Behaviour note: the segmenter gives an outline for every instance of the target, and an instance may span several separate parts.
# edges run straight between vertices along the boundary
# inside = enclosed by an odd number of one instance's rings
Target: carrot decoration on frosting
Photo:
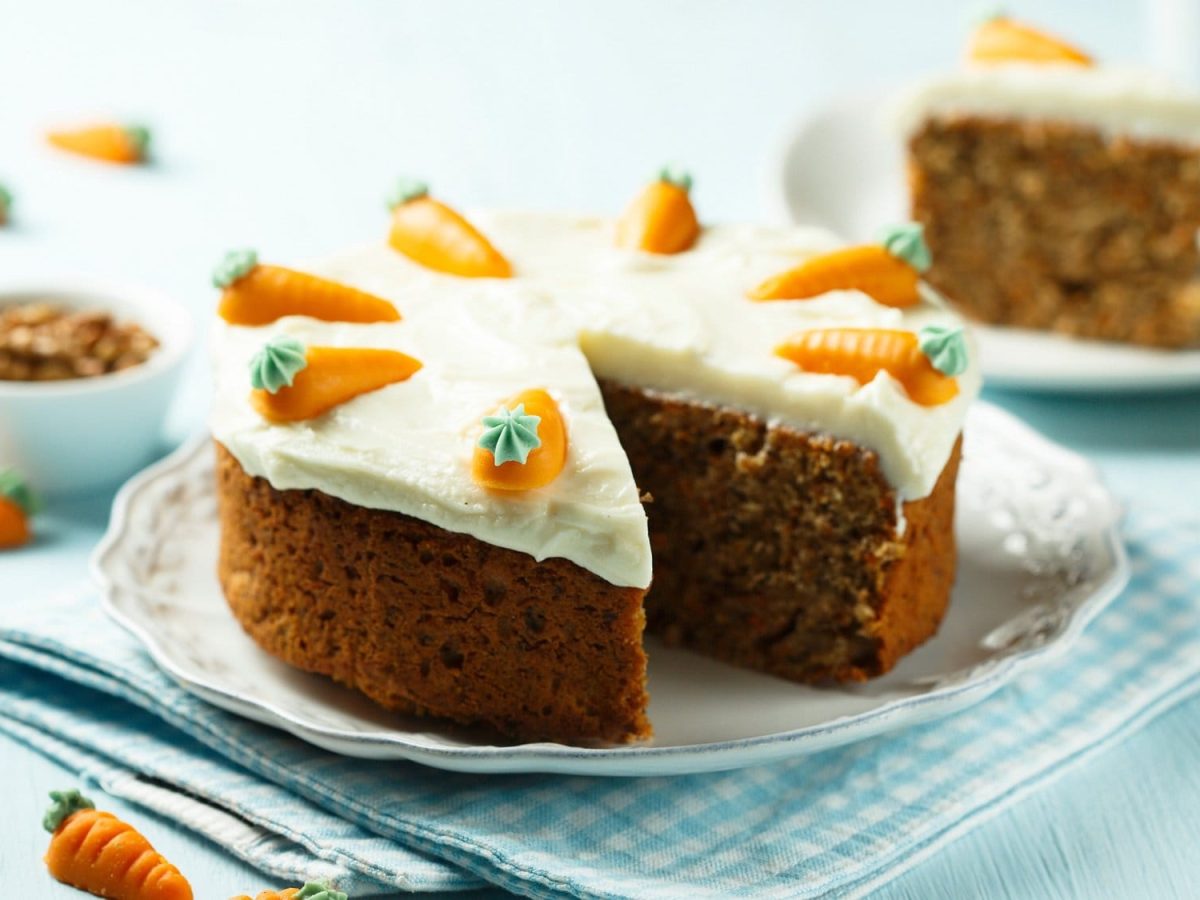
[[[1094,65],[1093,59],[1083,51],[1063,41],[1029,26],[1013,21],[1003,14],[998,14],[986,20],[977,27],[968,46],[967,57],[970,62],[985,63],[1024,62],[1033,63],[1055,63],[1088,66]]]
[[[272,423],[285,423],[312,419],[356,397],[408,379],[423,367],[420,361],[396,350],[366,348],[307,347],[292,337],[276,337],[269,341],[251,360],[251,403],[257,412]]]
[[[76,790],[51,792],[52,805],[43,820],[43,826],[53,835],[45,859],[51,875],[59,881],[84,891],[114,900],[193,900],[192,888],[176,867],[167,862],[136,829],[106,812],[97,811],[91,801]]]
[[[879,243],[845,248],[814,257],[761,283],[749,293],[751,299],[761,301],[809,299],[835,290],[859,290],[883,305],[894,307],[909,307],[921,302],[918,287],[919,275],[930,267],[931,257],[923,236],[923,227],[913,222],[884,229]]]
[[[396,321],[401,318],[394,306],[386,300],[343,284],[279,266],[260,264],[254,250],[235,250],[228,252],[213,274],[213,285],[223,289],[218,308],[219,315],[231,324],[253,326],[266,325],[288,315],[305,316],[325,321],[367,323]]]
[[[873,380],[879,372],[886,371],[902,385],[913,402],[926,406],[939,405],[953,399],[959,391],[955,377],[967,369],[967,350],[962,328],[931,326],[922,329],[918,334],[900,330],[857,328],[838,328],[816,329],[798,333],[776,348],[775,353],[809,372],[848,376],[865,385]]]
[[[28,521],[35,511],[37,504],[36,498],[23,478],[14,469],[0,469],[0,549],[14,548],[26,544],[33,535]]]
[[[146,161],[151,137],[148,129],[142,126],[111,123],[103,123],[72,129],[51,131],[46,135],[49,143],[62,150],[100,161],[117,164],[136,164]]]
[[[410,179],[401,179],[389,199],[392,221],[389,242],[392,247],[422,266],[442,273],[464,277],[508,278],[512,276],[511,264],[475,227],[457,212],[430,196],[427,183]]]
[[[309,882],[300,888],[288,888],[277,892],[268,890],[259,893],[253,900],[348,900],[347,894],[333,889],[327,882]],[[250,900],[249,895],[241,895],[230,900]]]
[[[0,183],[0,226],[7,224],[10,219],[13,200],[13,196],[11,192],[4,184]]]
[[[616,239],[618,246],[658,254],[674,254],[691,249],[700,234],[700,226],[690,198],[690,190],[694,181],[688,173],[664,167],[655,179],[637,196],[618,221]]]
[[[564,468],[567,450],[567,439],[565,425],[558,405],[545,390],[535,389],[522,392],[503,405],[495,414],[483,417],[483,431],[476,446],[472,463],[472,478],[484,488],[507,491],[524,491],[542,487],[552,482]]]

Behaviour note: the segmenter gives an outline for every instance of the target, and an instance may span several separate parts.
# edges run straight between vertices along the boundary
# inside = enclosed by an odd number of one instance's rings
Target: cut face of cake
[[[1197,233],[1200,228],[1200,99],[1147,74],[1094,64],[1085,54],[1025,26],[1001,18],[980,26],[963,70],[919,85],[903,101],[899,115],[906,142],[913,218],[924,224],[934,262],[927,279],[969,315],[985,322],[1165,348],[1200,346],[1200,290]]]
[[[864,292],[907,280],[904,235],[844,266],[829,235],[805,229],[709,227],[681,242],[678,230],[648,242],[666,252],[620,245],[629,222],[551,214],[495,213],[470,218],[508,274],[478,277],[452,274],[385,243],[351,250],[314,267],[315,275],[391,304],[400,318],[349,323],[288,314],[262,326],[219,322],[215,333],[217,399],[211,423],[218,451],[222,585],[236,617],[263,648],[293,665],[331,676],[395,710],[487,726],[511,738],[589,744],[647,738],[644,631],[729,662],[805,682],[871,678],[937,631],[954,578],[953,503],[962,421],[980,380],[956,317],[922,284],[890,306]],[[384,349],[417,361],[396,379],[311,417],[280,423],[262,415],[263,392],[274,382],[292,409],[303,402],[330,347]],[[788,280],[836,285],[809,298],[751,296],[781,272]]]

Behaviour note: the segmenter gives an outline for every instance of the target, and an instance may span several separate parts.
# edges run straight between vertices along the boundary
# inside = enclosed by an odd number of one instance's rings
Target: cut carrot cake
[[[221,531],[220,578],[234,615],[262,648],[295,666],[330,676],[391,709],[489,727],[510,738],[592,744],[647,738],[644,631],[727,662],[799,681],[859,680],[880,674],[938,629],[954,579],[954,488],[964,414],[980,382],[958,319],[917,276],[929,263],[918,227],[892,228],[878,244],[846,249],[819,230],[698,225],[683,178],[665,177],[650,185],[620,220],[533,213],[478,214],[468,221],[411,184],[399,194],[389,241],[337,255],[304,274],[233,253],[216,278],[223,289],[215,342],[217,398],[211,424],[217,446]]]
[[[907,142],[912,216],[924,225],[934,262],[927,279],[970,316],[986,322],[1173,349],[1200,344],[1200,250],[1200,99],[1146,74],[1098,65],[1083,51],[1000,16],[982,24],[973,37],[964,70],[923,83],[904,99],[900,118]]]

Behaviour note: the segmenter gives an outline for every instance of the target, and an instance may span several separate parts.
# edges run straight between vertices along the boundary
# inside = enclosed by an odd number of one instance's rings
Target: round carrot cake
[[[877,244],[849,247],[817,229],[699,225],[684,177],[665,172],[617,219],[528,212],[479,213],[466,219],[413,183],[398,190],[389,240],[347,251],[303,271],[262,264],[249,252],[231,254],[216,275],[222,294],[215,337],[215,435],[221,526],[220,579],[233,614],[262,649],[295,666],[332,677],[394,710],[487,727],[511,739],[593,744],[648,738],[645,632],[732,664],[803,682],[862,680],[884,672],[938,629],[955,578],[954,489],[965,410],[980,386],[972,348],[957,317],[919,277],[930,263],[919,226],[887,228]]]

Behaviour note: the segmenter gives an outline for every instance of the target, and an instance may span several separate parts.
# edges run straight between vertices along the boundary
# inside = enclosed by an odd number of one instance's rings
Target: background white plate
[[[1118,509],[1086,460],[1049,442],[997,408],[980,402],[968,418],[958,493],[960,570],[951,606],[939,636],[906,658],[891,674],[862,685],[813,688],[738,669],[649,641],[651,714],[657,737],[651,744],[590,750],[547,743],[502,746],[462,729],[387,713],[360,696],[317,676],[302,673],[271,658],[245,636],[227,608],[215,575],[217,538],[210,444],[194,442],[129,482],[117,498],[110,529],[92,559],[110,613],[143,642],[159,665],[194,693],[223,708],[280,728],[337,753],[374,758],[405,758],[448,769],[482,772],[546,771],[609,775],[673,774],[736,768],[809,753],[951,713],[979,700],[1031,665],[1066,650],[1087,621],[1117,594],[1128,579],[1128,565],[1116,531]]]
[[[873,240],[881,225],[909,219],[902,141],[889,124],[891,98],[884,92],[846,97],[798,121],[780,149],[768,193],[778,215],[799,223],[821,225],[852,241]],[[1100,341],[1088,341],[1023,329],[976,326],[983,373],[989,386],[1060,392],[1122,392],[1200,387],[1200,350],[1159,351]]]

